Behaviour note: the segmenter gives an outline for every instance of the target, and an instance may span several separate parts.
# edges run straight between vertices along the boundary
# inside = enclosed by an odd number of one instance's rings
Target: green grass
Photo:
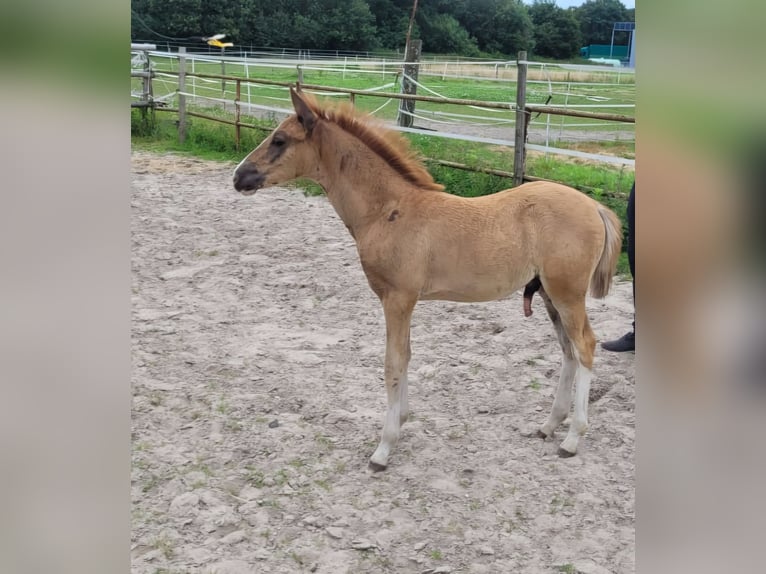
[[[598,103],[609,104],[635,104],[635,84],[632,75],[608,69],[593,74],[569,73],[551,64],[544,73],[532,66],[526,92],[528,104],[548,104],[554,106],[583,104],[596,105],[588,110],[615,113],[615,108],[600,107]],[[420,82],[433,92],[421,90],[426,95],[439,95],[450,98],[459,98],[508,103],[516,101],[516,81],[509,79],[440,77],[441,69],[424,63]],[[328,69],[306,69],[306,67],[320,67],[315,63],[307,63],[302,67],[303,83],[335,88],[378,89],[382,92],[399,92],[401,79],[398,66],[392,63],[384,68],[373,68],[361,62],[357,64],[350,62],[342,73],[335,64],[335,71]],[[298,77],[297,67],[273,67],[252,66],[246,71],[243,63],[227,62],[225,66],[226,76],[294,83]],[[186,91],[213,98],[235,99],[236,82],[186,76]],[[289,107],[289,97],[283,88],[254,84],[242,85],[241,97],[243,101],[279,107]],[[418,113],[463,113],[491,119],[513,119],[514,113],[444,104],[419,102]],[[153,82],[154,95],[159,98],[177,90],[177,77],[158,75]],[[221,75],[222,71],[221,63],[188,61],[186,73]],[[355,106],[365,111],[375,110],[386,102],[382,97],[357,96]],[[153,57],[154,71],[178,71],[178,62],[165,57]],[[376,115],[384,119],[393,119],[396,115],[396,101],[387,104]],[[555,117],[556,125],[583,124],[583,118]],[[132,79],[132,91],[140,91],[141,79]],[[459,71],[467,75],[476,74],[475,68],[465,64],[466,69]],[[616,113],[634,114],[630,107]],[[613,85],[621,74],[620,86]],[[564,82],[549,84],[546,79]],[[632,124],[624,124],[623,129],[631,129]],[[597,126],[579,129],[604,129]]]

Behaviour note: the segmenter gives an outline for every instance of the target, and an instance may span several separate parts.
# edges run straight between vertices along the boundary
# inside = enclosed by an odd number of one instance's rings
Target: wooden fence
[[[302,77],[296,82],[289,82],[215,74],[191,73],[187,71],[185,47],[179,49],[179,70],[162,73],[178,76],[178,108],[158,107],[159,110],[178,114],[178,132],[181,143],[185,140],[187,132],[187,117],[191,116],[234,126],[236,146],[239,150],[242,127],[271,131],[271,129],[241,121],[241,86],[242,82],[285,87],[296,86],[318,92],[346,93],[353,105],[356,96],[388,98],[404,101],[419,101],[462,106],[478,106],[486,108],[516,111],[513,172],[471,166],[455,162],[431,158],[426,158],[437,164],[452,168],[512,178],[514,186],[526,181],[539,181],[544,179],[525,175],[526,143],[529,120],[532,114],[545,114],[585,118],[635,124],[635,117],[619,114],[592,112],[526,103],[526,77],[527,71],[526,52],[520,52],[517,59],[518,73],[517,95],[515,104],[468,99],[448,98],[415,94],[360,90],[301,83]],[[219,80],[223,83],[229,81],[235,83],[234,121],[187,109],[186,101],[186,79],[190,77]],[[147,69],[141,76],[151,79],[154,73]]]

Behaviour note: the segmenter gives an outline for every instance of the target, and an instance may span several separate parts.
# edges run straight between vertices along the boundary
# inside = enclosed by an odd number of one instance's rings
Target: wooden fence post
[[[235,134],[236,148],[239,153],[240,150],[240,138],[241,134],[240,117],[240,109],[241,87],[241,81],[237,78],[236,83],[235,110]]]
[[[185,92],[186,60],[185,56],[186,52],[186,47],[179,47],[179,64],[178,87],[178,131],[179,141],[182,145],[185,141],[187,133],[186,116],[186,96],[182,93]]]
[[[221,75],[225,77],[225,48],[221,46]],[[226,84],[226,80],[222,78],[222,96],[225,100]],[[225,102],[224,104],[224,110],[225,108]]]
[[[418,62],[419,62],[422,49],[422,40],[411,40],[407,47],[403,72],[401,93],[406,94],[415,94],[417,90],[417,86],[412,80],[417,80],[419,67]],[[414,119],[412,115],[415,109],[415,100],[400,100],[399,112],[397,120],[398,125],[404,127],[412,127]]]
[[[517,83],[516,106],[513,179],[513,186],[519,186],[523,181],[525,157],[526,129],[527,124],[526,117],[526,102],[527,54],[525,50],[518,53],[517,66]]]

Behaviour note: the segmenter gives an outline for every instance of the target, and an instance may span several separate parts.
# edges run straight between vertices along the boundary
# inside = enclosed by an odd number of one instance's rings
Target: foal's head
[[[290,92],[296,113],[285,120],[254,150],[243,160],[235,170],[233,180],[235,189],[245,195],[251,195],[261,188],[286,182],[301,177],[310,175],[310,169],[317,164],[316,149],[312,144],[311,135],[317,121],[317,111],[291,87]]]
[[[278,184],[301,177],[317,180],[321,174],[320,165],[331,163],[333,158],[338,160],[342,172],[344,162],[350,154],[358,153],[359,147],[364,145],[373,155],[365,155],[365,169],[374,171],[379,176],[386,169],[392,170],[384,176],[400,177],[405,184],[427,191],[442,191],[443,185],[436,183],[407,139],[394,130],[388,129],[368,116],[361,115],[350,106],[321,106],[308,95],[290,89],[295,114],[289,117],[265,140],[239,164],[234,173],[234,188],[244,194],[249,196],[262,187]],[[335,126],[335,138],[330,146],[325,126]],[[369,163],[374,155],[380,158],[376,165]],[[324,141],[324,151],[320,151],[320,141]],[[345,132],[349,137],[340,137],[340,132]],[[352,144],[354,138],[359,145]]]

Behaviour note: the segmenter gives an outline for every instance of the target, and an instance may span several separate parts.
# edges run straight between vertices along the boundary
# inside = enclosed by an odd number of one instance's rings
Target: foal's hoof
[[[368,465],[370,470],[373,472],[380,472],[386,470],[387,466],[387,465],[377,463],[371,460],[370,460]]]
[[[575,456],[576,452],[571,452],[561,447],[559,447],[558,452],[558,456],[561,458],[570,458],[574,456]]]
[[[539,429],[536,431],[536,435],[538,438],[542,438],[544,440],[548,439],[551,435],[546,434],[543,430]]]

